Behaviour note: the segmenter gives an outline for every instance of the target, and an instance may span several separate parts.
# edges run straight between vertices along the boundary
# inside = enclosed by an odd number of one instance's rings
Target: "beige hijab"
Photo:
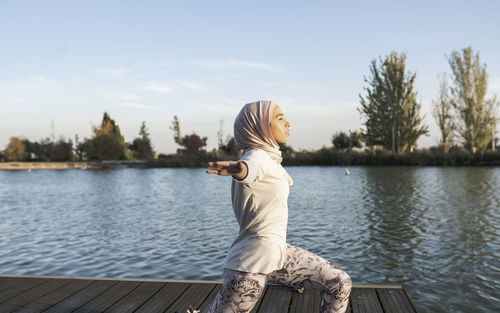
[[[272,119],[272,113],[276,104],[270,101],[257,101],[245,105],[236,117],[234,125],[234,136],[236,144],[239,148],[245,150],[255,148],[265,151],[271,158],[279,163],[282,161],[281,152],[278,144],[272,135],[270,127],[270,123]]]

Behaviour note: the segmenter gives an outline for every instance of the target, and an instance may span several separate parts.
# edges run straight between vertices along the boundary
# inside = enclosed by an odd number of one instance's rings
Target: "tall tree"
[[[365,89],[368,94],[364,97],[360,95],[361,106],[359,110],[364,119],[366,130],[365,137],[367,146],[379,145],[392,150],[394,154],[399,154],[415,147],[417,141],[420,136],[428,133],[428,127],[422,124],[420,113],[421,104],[417,102],[414,88],[415,74],[405,70],[406,53],[399,54],[393,52],[383,60],[379,59],[380,65],[373,59],[370,68],[371,76],[364,81],[369,85]]]
[[[485,150],[492,137],[493,131],[498,120],[497,111],[497,102],[495,97],[490,99],[485,99],[487,88],[487,79],[486,64],[481,64],[480,59],[479,52],[474,52],[471,47],[467,47],[459,51],[453,51],[448,58],[452,73],[453,83],[450,89],[452,98],[452,103],[457,115],[457,129],[458,133],[463,139],[465,147],[474,153],[478,150]]]
[[[121,133],[118,125],[116,125],[115,121],[105,112],[103,116],[102,122],[100,127],[93,127],[94,136],[91,141],[89,149],[89,159],[106,160],[131,159],[130,151],[128,150],[124,139]]]
[[[181,136],[180,125],[178,117],[175,114],[172,122],[172,126],[170,128],[174,133],[174,141],[178,144],[180,145],[182,141]]]
[[[446,74],[443,74],[440,78],[440,83],[439,96],[437,100],[433,101],[433,115],[439,127],[441,134],[440,145],[442,148],[444,153],[448,153],[449,150],[453,143],[453,139],[455,127],[453,113],[453,108],[450,100],[449,93],[449,89]]]

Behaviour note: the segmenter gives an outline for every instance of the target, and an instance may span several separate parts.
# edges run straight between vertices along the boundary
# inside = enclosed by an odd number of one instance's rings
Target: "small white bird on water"
[[[350,175],[350,173],[348,169],[346,167],[345,171],[345,175]]]

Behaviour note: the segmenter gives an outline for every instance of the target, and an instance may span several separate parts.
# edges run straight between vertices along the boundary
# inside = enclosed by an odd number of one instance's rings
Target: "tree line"
[[[75,135],[74,143],[71,139],[66,139],[62,137],[58,140],[47,138],[42,139],[38,142],[23,138],[15,137],[11,137],[9,143],[0,158],[6,161],[87,161],[114,160],[132,160],[137,159],[150,160],[155,158],[156,154],[153,148],[145,122],[142,122],[139,132],[139,137],[135,138],[132,142],[126,143],[116,122],[105,111],[100,126],[92,126],[92,138],[80,141],[78,135]]]
[[[320,164],[330,165],[343,164],[417,164],[426,165],[495,164],[500,163],[500,156],[496,152],[495,126],[499,119],[497,97],[486,99],[488,77],[485,64],[481,63],[479,54],[469,46],[447,56],[450,72],[439,75],[439,94],[432,104],[434,118],[440,130],[440,141],[438,146],[414,151],[421,136],[428,135],[428,126],[424,124],[415,86],[416,73],[406,69],[406,53],[392,52],[383,58],[374,59],[369,66],[370,73],[365,79],[364,93],[359,95],[360,103],[358,109],[365,129],[335,133],[332,138],[333,147],[310,151],[295,151],[289,145],[281,145],[285,164],[293,165]],[[237,158],[242,154],[231,135],[224,138],[222,131],[223,121],[218,132],[218,148],[211,151],[205,151],[207,139],[196,134],[182,135],[178,117],[174,116],[171,127],[174,140],[180,147],[175,154],[156,154],[153,147],[144,121],[140,127],[139,136],[130,143],[126,143],[117,124],[105,112],[101,125],[92,127],[93,137],[80,142],[77,135],[74,141],[61,139],[56,142],[47,138],[37,142],[31,142],[27,139],[11,138],[9,145],[0,156],[0,160],[55,161],[84,160],[131,160],[136,159],[149,160],[150,166],[203,166],[206,161]]]

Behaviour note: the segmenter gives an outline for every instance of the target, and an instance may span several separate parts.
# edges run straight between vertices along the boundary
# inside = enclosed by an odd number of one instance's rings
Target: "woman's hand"
[[[215,174],[223,176],[227,176],[232,175],[235,179],[239,180],[243,180],[247,176],[248,170],[246,163],[241,161],[219,161],[217,162],[209,162],[206,166],[207,170],[206,171],[207,174]]]

